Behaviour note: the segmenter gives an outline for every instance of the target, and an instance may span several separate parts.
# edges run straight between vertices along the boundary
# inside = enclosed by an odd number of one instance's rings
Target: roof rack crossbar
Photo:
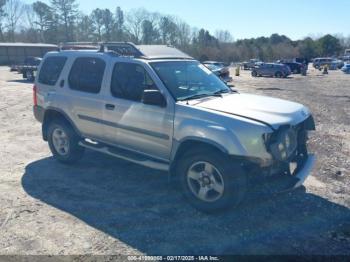
[[[98,49],[99,47],[99,43],[95,42],[62,42],[58,45],[58,49],[59,51],[66,50],[71,50],[88,49]]]

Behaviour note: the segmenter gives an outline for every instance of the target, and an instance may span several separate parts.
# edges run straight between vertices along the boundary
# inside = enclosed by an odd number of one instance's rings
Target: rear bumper
[[[33,113],[35,117],[35,119],[41,123],[43,123],[45,111],[43,107],[39,106],[33,106]]]

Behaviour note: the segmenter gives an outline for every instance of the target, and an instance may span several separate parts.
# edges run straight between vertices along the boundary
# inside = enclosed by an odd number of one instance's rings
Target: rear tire
[[[27,75],[27,80],[31,82],[34,82],[35,77],[34,76],[34,72],[32,71],[27,71],[26,77]]]
[[[64,121],[60,120],[54,120],[49,124],[48,131],[48,141],[50,149],[55,159],[65,164],[72,164],[80,160],[84,153],[85,149],[79,145],[80,138],[75,132],[71,126]]]
[[[276,78],[282,78],[283,74],[280,72],[276,72],[275,75]]]
[[[251,75],[254,77],[257,77],[258,75],[259,74],[255,71],[252,71]]]
[[[184,155],[179,162],[177,170],[177,174],[181,182],[181,186],[185,197],[189,201],[192,206],[201,211],[207,213],[211,213],[223,210],[229,207],[237,207],[243,199],[247,188],[246,174],[240,165],[232,162],[232,159],[222,153],[208,149],[203,149],[201,150],[192,150]]]

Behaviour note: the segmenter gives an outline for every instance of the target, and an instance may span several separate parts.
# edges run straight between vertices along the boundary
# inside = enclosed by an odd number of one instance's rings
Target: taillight
[[[35,84],[33,87],[33,102],[34,106],[37,106],[38,105],[37,100],[37,88]]]

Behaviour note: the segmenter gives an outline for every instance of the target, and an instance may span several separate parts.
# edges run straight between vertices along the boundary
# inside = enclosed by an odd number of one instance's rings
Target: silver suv
[[[34,115],[42,124],[43,139],[48,142],[54,157],[61,162],[71,164],[80,159],[86,149],[97,151],[152,168],[168,172],[172,183],[178,182],[190,203],[200,210],[210,212],[238,205],[252,185],[259,183],[273,187],[281,191],[293,189],[301,186],[311,171],[315,158],[308,154],[307,147],[308,131],[315,129],[314,120],[308,109],[300,104],[272,98],[248,94],[241,94],[228,88],[219,78],[203,65],[175,48],[164,46],[137,46],[126,43],[110,43],[102,45],[101,51],[65,51],[48,53],[40,66],[34,88]]]
[[[258,63],[252,69],[252,73],[251,73],[253,77],[264,76],[269,76],[273,77],[280,78],[284,77],[285,78],[291,75],[291,69],[287,65],[276,63]]]

